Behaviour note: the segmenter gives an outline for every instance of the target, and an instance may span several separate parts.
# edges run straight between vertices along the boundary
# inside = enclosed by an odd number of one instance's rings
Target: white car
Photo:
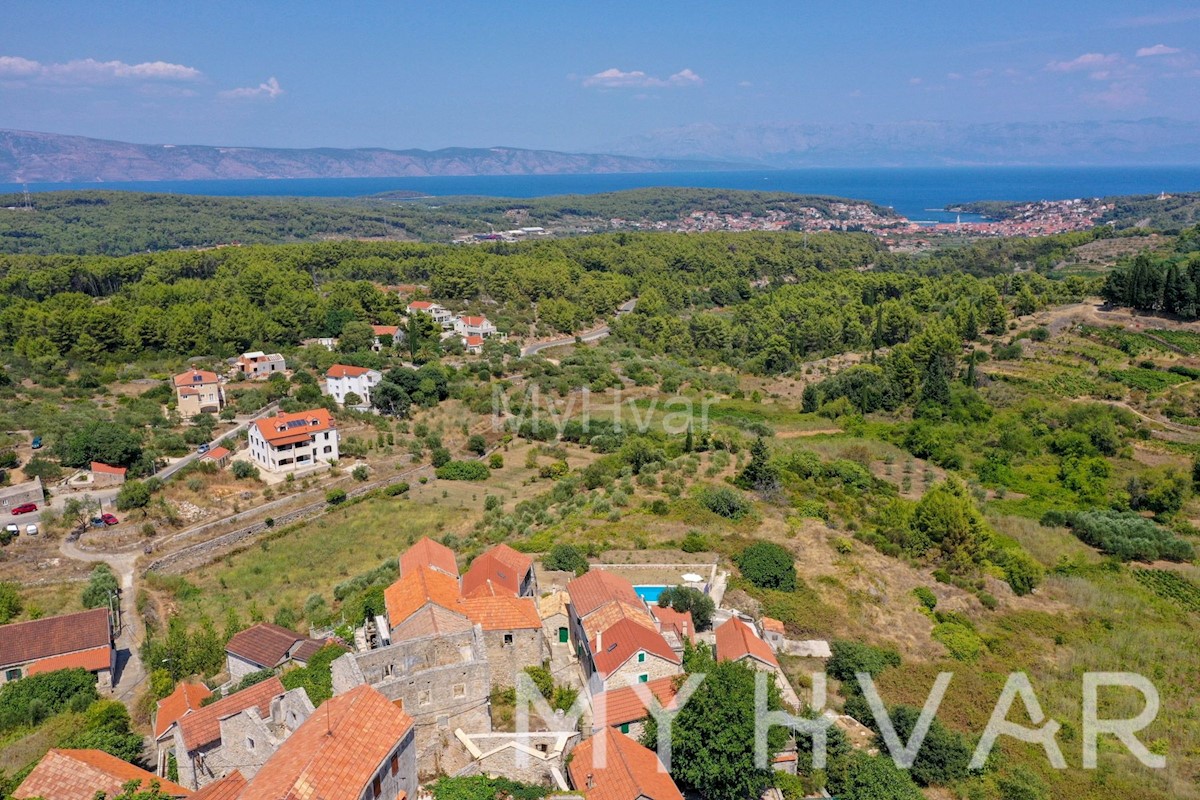
[[[34,536],[38,535],[38,526],[32,523],[27,525],[25,531],[27,535]]]
[[[19,535],[19,527],[15,524],[11,524],[5,525],[5,533],[12,535]]]

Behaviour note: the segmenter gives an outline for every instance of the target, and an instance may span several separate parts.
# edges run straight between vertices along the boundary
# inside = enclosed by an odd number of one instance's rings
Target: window
[[[465,697],[465,684],[456,684],[453,688],[453,693],[455,698],[460,698]]]
[[[246,743],[247,749],[253,751],[255,748],[255,740],[251,737],[246,737]]]
[[[648,674],[643,673],[638,676],[638,683],[648,683]]]
[[[423,690],[418,693],[418,701],[419,705],[427,705],[431,702],[430,693],[428,690]]]
[[[637,663],[644,663],[646,655],[644,651],[639,651],[637,655]]]
[[[511,645],[513,642],[513,634],[509,633],[505,633],[503,639],[504,645]]]
[[[438,717],[437,722],[439,728],[449,728],[449,716],[443,715]]]
[[[380,776],[376,776],[373,780],[372,785],[372,790],[375,797],[380,797],[382,788]]]
[[[22,676],[22,672],[20,668],[14,668],[6,671],[5,676],[5,681],[14,681],[20,679]]]
[[[390,769],[391,775],[395,776],[398,772],[399,766],[398,757],[398,753],[392,753],[390,760]]]
[[[390,663],[384,665],[383,670],[383,677],[391,677],[394,673],[395,665]]]

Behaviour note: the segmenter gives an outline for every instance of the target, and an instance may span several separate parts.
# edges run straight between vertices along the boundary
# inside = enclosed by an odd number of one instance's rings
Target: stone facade
[[[252,707],[220,721],[220,739],[190,752],[186,750],[179,726],[175,726],[173,747],[176,757],[180,785],[195,790],[223,777],[236,769],[249,781],[286,740],[315,710],[304,689],[294,689],[271,701],[269,717],[261,718],[257,709]]]
[[[497,686],[515,686],[515,676],[529,666],[541,666],[549,657],[544,636],[541,628],[529,629],[484,631],[483,638],[493,684]]]
[[[683,671],[680,664],[674,663],[652,653],[640,653],[633,656],[605,678],[598,671],[591,674],[588,679],[588,688],[593,695],[598,692],[611,690],[670,676],[679,674]],[[644,656],[644,660],[639,661],[639,655]]]
[[[530,732],[525,734],[505,733],[471,734],[456,732],[457,741],[470,753],[473,760],[466,773],[499,776],[516,781],[551,787],[560,790],[565,789],[566,757],[581,738],[577,730],[559,731]]]
[[[491,672],[482,631],[477,627],[457,634],[428,636],[365,652],[345,654],[333,662],[332,673],[334,694],[340,694],[366,682],[394,703],[398,701],[402,708],[414,721],[417,773],[423,778],[441,774],[453,774],[467,765],[471,759],[465,750],[454,745],[454,730],[491,731],[489,699],[492,685]]]
[[[226,653],[226,661],[231,683],[237,683],[248,674],[259,671],[261,667],[234,654]]]

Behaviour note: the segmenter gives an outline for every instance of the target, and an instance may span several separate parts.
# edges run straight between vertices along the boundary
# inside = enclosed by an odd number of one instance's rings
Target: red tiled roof
[[[522,580],[532,566],[532,558],[504,544],[500,544],[488,550],[473,560],[462,580],[462,590],[464,595],[471,595],[483,584],[489,581],[498,588],[515,596],[519,593]]]
[[[606,603],[615,600],[623,600],[637,605],[641,600],[630,582],[610,572],[600,569],[593,569],[570,581],[566,587],[576,614],[581,617],[585,617]]]
[[[263,668],[274,668],[286,659],[293,646],[308,639],[291,630],[269,623],[259,623],[234,635],[228,642],[225,651]]]
[[[159,777],[100,750],[88,749],[50,749],[13,793],[14,798],[43,798],[47,800],[92,800],[99,791],[111,796],[119,794],[126,783],[138,780],[143,788],[148,788],[153,783],[157,783],[161,791],[174,797],[187,797],[192,793],[183,787]]]
[[[112,648],[106,645],[87,650],[41,659],[30,664],[26,670],[26,675],[31,675],[64,669],[77,668],[82,668],[90,672],[112,669]]]
[[[479,327],[487,323],[487,318],[483,316],[460,316],[459,320],[465,325],[473,327]]]
[[[411,301],[407,307],[408,309],[425,310],[429,309],[435,304],[429,301]]]
[[[630,620],[652,631],[658,631],[658,627],[642,605],[637,605],[622,601],[613,601],[603,605],[581,622],[588,639],[593,639],[598,632],[604,631],[617,622],[626,619]]]
[[[111,632],[108,610],[102,608],[77,613],[0,626],[0,667],[31,662],[37,660],[95,648],[111,646]]]
[[[414,725],[412,719],[370,686],[362,685],[327,701],[286,740],[260,770],[242,793],[239,800],[298,800],[310,798],[325,800],[358,800],[387,758]]]
[[[91,462],[90,469],[93,473],[99,473],[113,475],[123,477],[126,475],[127,469],[123,467],[113,466],[97,462]]]
[[[783,622],[776,619],[765,616],[761,618],[761,624],[764,631],[769,631],[774,633],[783,634],[785,633],[785,627]]]
[[[211,460],[218,461],[232,454],[231,451],[223,446],[218,446],[218,447],[210,449],[203,457]]]
[[[471,621],[480,625],[486,631],[529,629],[541,629],[541,621],[536,605],[532,598],[522,598],[506,595],[499,595],[461,599],[460,608]]]
[[[338,378],[359,377],[371,371],[369,368],[353,366],[349,365],[335,364],[328,369],[327,374],[327,378]]]
[[[278,677],[274,676],[268,679],[201,708],[179,719],[178,723],[185,749],[191,751],[218,741],[220,737],[219,720],[253,707],[265,718],[269,714],[271,699],[284,694],[285,690]]]
[[[609,727],[605,727],[602,731],[580,743],[575,749],[568,769],[574,789],[584,794],[586,800],[636,800],[642,796],[651,800],[683,800],[681,794],[655,753]],[[597,743],[603,741],[603,757],[595,752]]]
[[[173,376],[173,382],[176,387],[195,386],[213,383],[217,383],[219,379],[215,372],[200,370],[193,370]]]
[[[593,730],[608,726],[617,726],[638,721],[649,717],[650,712],[633,686],[627,686],[595,694],[592,702],[594,713]],[[668,676],[649,681],[641,686],[647,687],[663,708],[669,708],[677,693],[679,676]]]
[[[447,547],[427,537],[423,537],[411,545],[399,558],[399,569],[401,576],[423,566],[432,568],[458,578],[459,572],[454,552]]]
[[[322,408],[287,414],[281,414],[254,422],[264,440],[275,446],[306,441],[310,439],[312,434],[332,429],[334,425],[329,410]]]
[[[685,639],[694,643],[695,639],[695,625],[690,611],[680,612],[672,608],[652,605],[651,612],[663,630],[672,630],[680,637],[681,641]]]
[[[181,682],[170,695],[158,701],[154,725],[154,734],[156,738],[161,737],[171,725],[187,714],[202,707],[202,702],[213,694],[205,684]]]
[[[631,619],[622,619],[602,632],[599,649],[595,636],[591,640],[591,647],[594,665],[605,679],[622,666],[639,651],[644,651],[675,664],[681,664],[681,658],[671,648],[658,631],[647,628]]]
[[[242,791],[247,786],[247,781],[238,770],[234,770],[223,778],[207,785],[191,795],[191,800],[238,800]]]
[[[457,579],[425,566],[421,566],[405,575],[385,589],[384,596],[389,623],[394,628],[428,603],[432,603],[456,612],[459,599],[459,592]]]
[[[482,346],[485,340],[482,336],[473,334],[465,337],[465,342],[468,347],[478,347]]]
[[[392,644],[430,636],[445,636],[470,630],[472,626],[471,621],[456,611],[452,611],[437,605],[428,605],[411,615],[392,631],[391,640]]]
[[[375,336],[390,335],[394,337],[399,333],[399,326],[377,325],[372,325],[373,332]]]
[[[769,645],[757,636],[750,626],[735,617],[731,617],[715,629],[716,655],[719,661],[737,661],[749,657],[778,668],[778,662]]]

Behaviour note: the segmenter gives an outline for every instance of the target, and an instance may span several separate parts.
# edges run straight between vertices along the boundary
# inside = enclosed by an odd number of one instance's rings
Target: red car
[[[25,503],[17,506],[13,508],[11,513],[14,515],[18,515],[26,513],[36,512],[38,509],[37,503]]]
[[[105,513],[101,515],[102,522],[107,526],[114,526],[120,523],[117,517],[110,513]]]

